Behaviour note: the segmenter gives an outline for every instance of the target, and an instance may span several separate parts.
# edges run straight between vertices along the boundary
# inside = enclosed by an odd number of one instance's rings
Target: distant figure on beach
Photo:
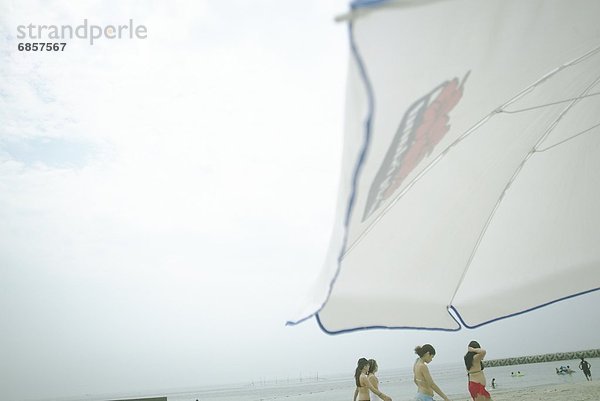
[[[491,396],[485,387],[486,385],[486,379],[483,372],[484,366],[482,361],[486,354],[485,350],[481,348],[480,344],[476,341],[471,341],[468,346],[468,352],[464,355],[464,360],[467,371],[468,381],[468,388],[472,398],[475,401],[491,400]]]
[[[581,357],[581,361],[579,365],[579,369],[582,370],[586,378],[586,380],[590,381],[592,380],[591,371],[591,365],[589,362],[585,361],[584,357]]]
[[[492,388],[496,388],[495,378],[492,378],[491,384],[492,386]]]
[[[370,381],[368,377],[368,373],[370,365],[368,360],[365,358],[360,358],[357,363],[357,367],[355,371],[355,376],[356,388],[354,394],[353,401],[370,401],[370,391],[371,391],[384,401],[392,401],[391,397],[388,396],[373,386]]]
[[[419,357],[415,362],[413,369],[414,377],[414,382],[416,385],[418,390],[415,400],[418,401],[433,401],[434,391],[442,397],[446,401],[450,401],[448,397],[443,392],[434,382],[430,374],[427,364],[431,362],[436,353],[434,347],[428,343],[424,345],[415,347],[415,352]]]

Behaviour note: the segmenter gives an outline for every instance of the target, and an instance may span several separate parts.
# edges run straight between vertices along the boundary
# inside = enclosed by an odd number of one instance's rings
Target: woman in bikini
[[[378,371],[378,367],[377,363],[374,359],[370,359],[368,360],[369,364],[369,367],[367,373],[367,377],[372,386],[376,389],[379,390],[379,380],[376,376],[375,373]]]
[[[464,357],[465,364],[468,374],[468,388],[472,398],[475,401],[491,400],[491,397],[489,393],[485,388],[486,384],[486,379],[483,371],[484,367],[482,361],[487,352],[482,348],[477,341],[471,341],[468,347],[468,351]]]
[[[374,386],[368,375],[370,367],[369,361],[364,358],[359,359],[355,373],[356,388],[354,394],[353,401],[370,401],[370,390],[381,399],[385,401],[392,401],[391,397],[388,396],[379,390],[378,386]]]
[[[414,382],[417,386],[418,390],[415,400],[418,401],[433,401],[434,391],[442,397],[446,401],[450,401],[448,397],[443,392],[434,382],[430,374],[427,364],[431,362],[436,353],[434,347],[428,343],[424,345],[415,347],[415,352],[419,357],[415,362],[413,369],[414,377]]]

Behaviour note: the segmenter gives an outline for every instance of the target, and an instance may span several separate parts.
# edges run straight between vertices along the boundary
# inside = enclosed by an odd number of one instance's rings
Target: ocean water
[[[300,381],[259,384],[243,384],[210,388],[194,391],[166,394],[168,401],[336,401],[347,401],[352,399],[355,387],[351,368],[348,374],[343,375],[327,376]],[[579,360],[564,361],[502,367],[486,368],[485,372],[488,383],[487,387],[492,395],[496,392],[555,384],[585,382],[585,377],[578,368]],[[429,368],[435,383],[452,399],[469,399],[466,374],[463,364],[437,364],[433,362]],[[380,389],[397,401],[406,401],[413,400],[417,389],[412,380],[412,368],[379,371]],[[555,369],[562,365],[569,365],[575,372],[570,375],[557,375]],[[600,368],[600,358],[587,359],[592,365],[592,375],[594,375],[594,370]],[[511,378],[511,372],[521,371],[523,376]],[[496,389],[491,388],[491,379],[496,378]],[[378,397],[372,396],[373,401]]]

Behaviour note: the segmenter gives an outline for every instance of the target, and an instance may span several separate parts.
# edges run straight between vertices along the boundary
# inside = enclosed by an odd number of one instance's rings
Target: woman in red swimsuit
[[[485,389],[486,379],[483,371],[484,367],[482,361],[487,352],[480,347],[479,343],[475,341],[471,341],[468,347],[468,351],[464,358],[465,363],[469,380],[468,385],[469,391],[474,401],[492,400],[489,392]]]

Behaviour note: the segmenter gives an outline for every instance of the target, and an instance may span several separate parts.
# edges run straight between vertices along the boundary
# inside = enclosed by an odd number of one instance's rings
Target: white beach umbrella
[[[474,327],[570,297],[600,289],[600,57],[600,2],[593,0],[560,1],[536,0],[451,0],[445,1],[356,1],[347,17],[352,51],[348,76],[344,157],[337,218],[328,259],[308,303],[291,325],[315,315],[324,331],[335,333],[356,329],[376,327],[458,330],[461,326]]]

